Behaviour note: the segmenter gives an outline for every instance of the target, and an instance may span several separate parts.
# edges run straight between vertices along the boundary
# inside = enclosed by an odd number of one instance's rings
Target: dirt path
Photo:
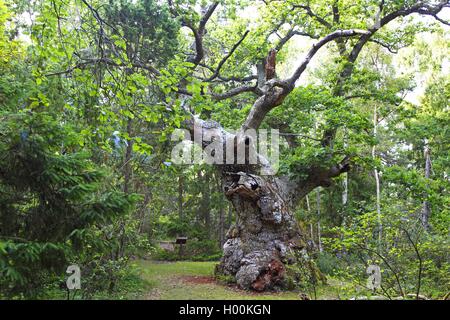
[[[296,292],[262,293],[244,291],[238,288],[234,285],[227,285],[219,282],[213,277],[213,273],[215,262],[184,262],[157,263],[150,261],[140,261],[141,277],[149,283],[149,291],[141,298],[148,300],[174,300],[181,299],[224,300],[298,300],[300,295]],[[329,292],[326,292],[326,297],[321,294],[324,298],[333,299]]]

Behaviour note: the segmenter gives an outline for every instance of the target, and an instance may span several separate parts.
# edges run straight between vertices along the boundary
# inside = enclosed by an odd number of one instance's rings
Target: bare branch
[[[275,48],[278,53],[282,48],[293,36],[297,35],[301,36],[305,36],[314,39],[318,39],[318,36],[307,33],[308,32],[299,31],[292,29],[288,31],[288,33],[283,37],[282,37]]]
[[[219,76],[220,72],[220,70],[225,63],[227,61],[237,48],[244,40],[248,34],[249,32],[249,30],[247,30],[243,35],[238,42],[236,42],[232,48],[228,53],[227,55],[222,58],[212,76],[205,80],[205,81],[209,82]]]
[[[393,268],[386,257],[381,254],[375,250],[372,249],[361,245],[361,244],[358,243],[357,246],[361,249],[368,251],[370,253],[372,253],[379,257],[386,265],[391,271],[393,274],[397,283],[401,296],[404,297],[405,295],[405,293],[402,287],[399,275],[396,269]]]
[[[203,38],[205,31],[206,24],[219,4],[220,3],[216,2],[211,4],[202,17],[199,24],[198,28],[194,27],[190,22],[184,21],[183,24],[184,25],[191,29],[194,35],[196,52],[195,56],[189,58],[188,61],[193,63],[194,65],[198,65],[203,58],[204,57]]]
[[[418,243],[414,242],[410,234],[406,229],[407,228],[401,228],[405,233],[414,250],[419,261],[418,272],[417,284],[416,293],[416,300],[419,300],[422,278],[423,264],[423,260],[418,248]]]
[[[308,15],[313,18],[321,24],[326,27],[330,29],[332,28],[332,25],[327,21],[325,19],[314,13],[309,5],[293,5],[293,8],[296,9],[296,8],[305,10],[307,15]]]
[[[104,58],[90,58],[88,59],[84,58],[82,62],[80,62],[73,66],[65,70],[61,71],[57,71],[52,73],[46,74],[46,76],[53,76],[72,73],[76,69],[83,69],[89,65],[98,64],[103,64],[116,67],[128,67],[128,65],[117,63],[112,60],[108,58],[102,57]],[[155,75],[160,75],[159,71],[153,67],[148,65],[145,65],[139,62],[136,62],[131,64],[132,67],[146,70]]]
[[[307,135],[294,133],[287,132],[283,133],[280,132],[279,135],[283,136],[294,137],[298,137],[312,140],[320,142],[321,140]]]
[[[218,100],[222,100],[230,98],[238,95],[245,92],[251,92],[255,93],[256,91],[256,87],[253,85],[245,85],[243,86],[234,88],[224,93],[220,94],[212,94],[213,99]]]
[[[346,37],[350,37],[358,35],[367,35],[371,32],[367,31],[354,29],[356,30],[339,30],[329,34],[323,38],[315,44],[313,46],[309,51],[303,61],[293,74],[287,81],[291,86],[294,86],[296,81],[304,71],[310,62],[313,57],[319,50],[322,47],[329,42],[339,38]]]
[[[251,92],[255,93],[257,88],[253,85],[244,85],[242,86],[233,88],[223,93],[212,93],[210,94],[213,99],[218,101],[228,99],[243,93],[246,92]],[[185,95],[192,96],[192,93],[191,93],[187,90],[183,88],[179,88],[177,92]]]
[[[421,10],[417,12],[424,15],[428,15],[431,16],[441,23],[446,25],[449,26],[450,26],[450,22],[444,20],[437,15],[437,13],[427,11],[427,10]]]
[[[393,54],[397,54],[398,52],[399,51],[393,48],[388,44],[381,41],[382,40],[374,39],[369,39],[369,42],[372,42],[377,44],[383,47]]]
[[[351,75],[353,69],[353,65],[359,55],[359,54],[364,46],[378,30],[392,21],[399,17],[404,17],[413,13],[418,13],[427,15],[437,15],[440,11],[444,7],[450,2],[446,0],[442,1],[436,6],[432,6],[425,4],[421,1],[410,7],[400,9],[391,13],[380,19],[380,22],[372,27],[367,34],[362,35],[353,48],[349,55],[347,60],[349,62],[342,72],[340,76],[340,81],[347,78]],[[338,83],[338,91],[342,91],[342,83]],[[342,92],[336,92],[340,95],[342,95]]]
[[[231,81],[238,82],[247,82],[258,79],[257,78],[257,75],[251,75],[247,76],[241,77],[232,76],[228,77],[218,76],[217,78],[221,80],[221,82],[227,82]]]

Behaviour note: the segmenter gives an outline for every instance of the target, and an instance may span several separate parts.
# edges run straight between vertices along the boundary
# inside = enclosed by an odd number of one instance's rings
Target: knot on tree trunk
[[[229,178],[226,180],[224,188],[225,194],[228,198],[230,198],[237,195],[246,199],[255,200],[259,199],[261,192],[261,187],[260,187],[262,183],[260,178],[254,175],[242,172],[233,173],[227,172],[226,174]]]
[[[246,201],[252,201],[257,208],[259,208],[260,215],[260,219],[267,222],[272,222],[278,224],[282,223],[283,212],[287,212],[288,209],[283,198],[278,194],[277,190],[278,186],[274,185],[274,181],[270,181],[270,177],[264,179],[255,175],[242,172],[238,172],[236,173],[226,173],[229,177],[225,182],[224,190],[226,195],[229,199],[238,198],[242,198]]]

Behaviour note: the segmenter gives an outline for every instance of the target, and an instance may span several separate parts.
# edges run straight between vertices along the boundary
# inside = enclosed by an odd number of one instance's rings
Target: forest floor
[[[294,291],[263,293],[250,292],[238,289],[235,285],[228,285],[220,282],[213,277],[214,268],[217,262],[192,262],[188,261],[172,262],[150,261],[141,260],[137,261],[140,271],[140,275],[148,284],[148,291],[144,293],[141,299],[150,300],[171,300],[184,299],[195,300],[199,299],[210,300],[295,300],[299,299],[299,293]],[[337,285],[331,278],[328,284],[318,286],[317,291],[317,299],[337,299]]]

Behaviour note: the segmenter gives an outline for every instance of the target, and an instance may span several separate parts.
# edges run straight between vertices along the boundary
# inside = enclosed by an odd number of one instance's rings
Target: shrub
[[[120,227],[118,222],[131,210],[136,199],[135,195],[127,195],[104,183],[107,172],[99,168],[88,158],[88,154],[76,149],[72,129],[63,126],[44,113],[33,114],[2,114],[0,124],[0,134],[4,137],[0,142],[0,222],[0,294],[9,297],[38,297],[47,284],[53,282],[60,275],[66,276],[65,271],[70,262],[87,265],[95,261],[96,265],[90,268],[96,276],[103,270],[113,280],[118,261],[115,253],[120,247],[117,237],[113,240],[109,237]]]

